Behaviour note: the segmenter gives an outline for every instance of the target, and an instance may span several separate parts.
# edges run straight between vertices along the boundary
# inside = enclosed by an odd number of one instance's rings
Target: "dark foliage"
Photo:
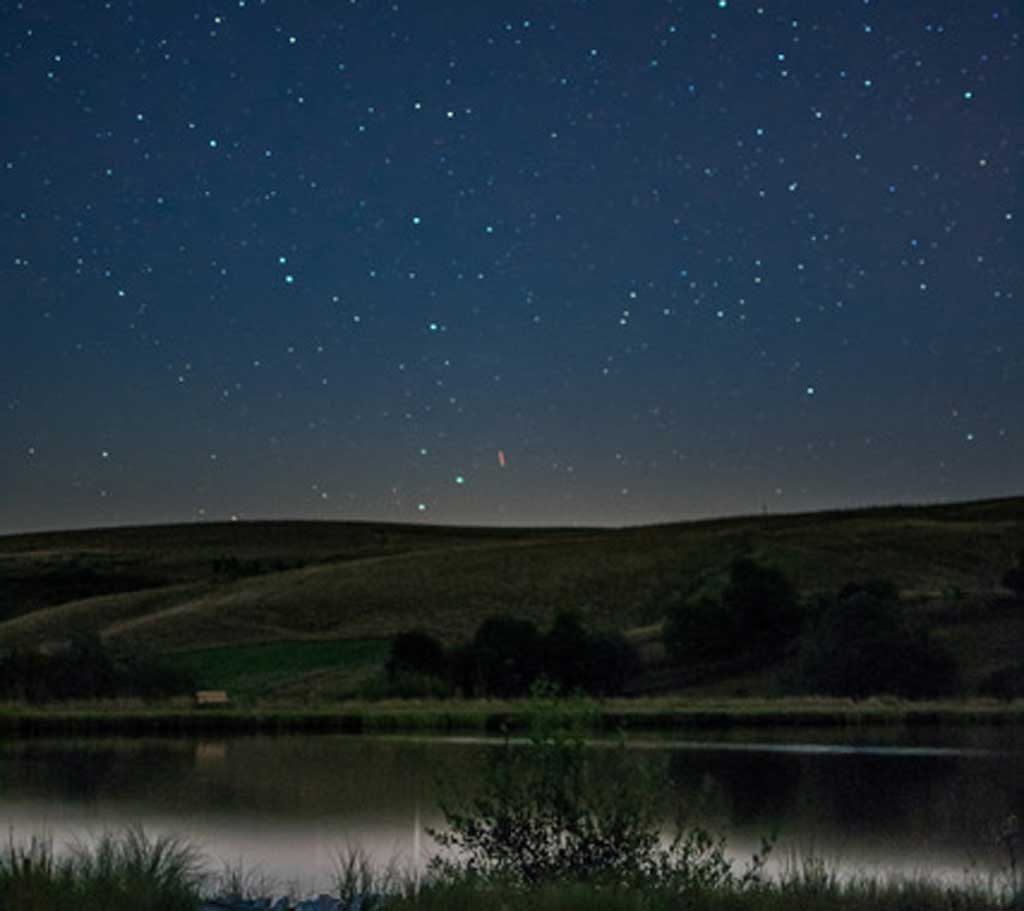
[[[730,569],[730,578],[719,602],[707,597],[694,602],[682,602],[671,609],[666,620],[663,638],[670,659],[677,663],[710,662],[754,654],[766,661],[776,657],[800,632],[803,615],[796,590],[781,570],[760,565],[747,557],[734,561]]]
[[[67,646],[51,653],[25,649],[13,649],[0,657],[0,696],[11,699],[21,699],[32,702],[63,701],[125,696],[149,699],[181,694],[194,690],[195,682],[188,674],[165,666],[152,656],[108,651],[96,635],[75,636]]]
[[[400,634],[392,641],[391,650],[387,665],[387,672],[390,679],[394,680],[401,674],[411,672],[430,676],[443,677],[447,674],[448,660],[443,646],[439,640],[427,633],[419,630],[414,630]]]
[[[488,618],[478,629],[472,640],[445,653],[440,644],[430,636],[417,632],[405,633],[394,640],[388,673],[393,677],[400,671],[411,671],[439,678],[446,677],[454,689],[467,696],[519,697],[525,695],[537,680],[545,678],[562,692],[582,691],[594,695],[613,695],[620,692],[639,665],[635,650],[621,634],[613,632],[590,632],[576,612],[564,612],[557,615],[549,632],[543,633],[530,621],[505,615]]]
[[[613,695],[621,692],[626,682],[638,667],[638,660],[634,649],[619,632],[592,633],[585,628],[578,613],[566,611],[558,614],[543,641],[543,675],[567,694],[577,690],[596,695]]]
[[[799,679],[801,688],[810,692],[858,698],[872,694],[885,693],[911,698],[934,698],[954,693],[958,686],[958,669],[954,658],[947,650],[931,639],[927,632],[911,623],[892,586],[877,581],[845,588],[840,594],[821,599],[801,645]]]
[[[479,662],[478,677],[483,683],[485,694],[502,697],[518,696],[525,694],[539,674],[542,666],[541,655],[541,635],[536,626],[530,621],[506,615],[501,615],[485,620],[478,629],[473,641]]]
[[[1024,698],[1024,663],[1019,663],[995,671],[986,676],[978,686],[978,694],[980,695],[1009,701],[1013,699]]]
[[[1024,566],[1017,566],[1007,571],[1002,580],[1003,586],[1013,591],[1019,597],[1024,597]]]
[[[802,614],[796,590],[784,573],[777,568],[762,566],[747,557],[734,562],[730,570],[730,581],[722,595],[722,604],[732,616],[737,628],[741,633],[748,650],[753,649],[771,658],[800,633]]]

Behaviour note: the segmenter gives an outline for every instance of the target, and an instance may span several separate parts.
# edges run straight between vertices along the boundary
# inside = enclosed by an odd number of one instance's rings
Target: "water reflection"
[[[442,823],[435,806],[441,780],[472,787],[492,751],[504,748],[501,742],[482,738],[370,738],[312,735],[218,739],[96,739],[8,741],[0,745],[0,817],[19,837],[47,831],[59,843],[129,823],[141,823],[154,833],[182,832],[201,842],[216,861],[235,862],[240,858],[284,882],[323,883],[332,869],[336,851],[346,843],[359,844],[385,862],[399,855],[412,863],[421,827]],[[749,855],[764,834],[780,833],[779,855],[810,848],[856,867],[959,873],[972,863],[997,863],[993,835],[1011,811],[1024,816],[1024,778],[1018,734],[1004,731],[906,732],[900,737],[890,730],[800,734],[761,731],[744,742],[742,732],[681,738],[634,737],[632,747],[664,771],[666,821],[680,805],[691,820],[728,833],[734,850]],[[613,775],[615,745],[596,751]]]

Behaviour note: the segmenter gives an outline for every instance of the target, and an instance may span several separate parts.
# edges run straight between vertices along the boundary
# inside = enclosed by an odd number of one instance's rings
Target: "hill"
[[[1024,549],[1024,497],[953,504],[749,517],[620,529],[501,529],[337,522],[253,522],[104,529],[0,537],[0,647],[63,642],[76,632],[94,632],[110,642],[167,655],[198,671],[205,685],[228,685],[250,694],[342,694],[366,679],[384,658],[387,638],[415,626],[426,629],[450,644],[468,638],[484,618],[508,612],[545,625],[559,609],[577,609],[595,626],[625,631],[641,646],[649,667],[644,690],[666,690],[707,682],[659,671],[659,626],[671,597],[717,592],[733,559],[743,555],[782,568],[805,597],[869,577],[886,577],[959,655],[968,683],[1017,660],[1024,633],[1024,612],[1000,588],[1000,580]],[[771,674],[715,681],[715,688],[770,688]]]

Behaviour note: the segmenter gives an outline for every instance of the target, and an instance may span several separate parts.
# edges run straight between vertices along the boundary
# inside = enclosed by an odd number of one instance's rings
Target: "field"
[[[701,695],[770,694],[776,682],[773,669],[707,681],[660,667],[660,624],[672,597],[718,592],[735,557],[746,556],[783,568],[805,597],[871,576],[894,580],[907,604],[958,654],[968,688],[990,672],[1019,660],[1019,643],[1024,640],[1024,611],[999,582],[1024,549],[1024,497],[956,504],[741,518],[624,529],[495,529],[331,522],[257,522],[104,529],[0,537],[0,649],[18,644],[56,646],[76,632],[95,632],[109,643],[156,653],[194,671],[204,687],[230,690],[238,699],[333,699],[359,694],[383,665],[390,636],[413,627],[423,628],[450,644],[466,639],[486,616],[505,612],[546,624],[559,609],[578,609],[591,625],[625,632],[639,647],[647,665],[637,692]]]

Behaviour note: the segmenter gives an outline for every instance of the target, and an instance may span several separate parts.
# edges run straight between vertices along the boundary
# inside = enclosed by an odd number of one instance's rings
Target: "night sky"
[[[1023,5],[997,0],[538,0],[534,2],[378,0],[27,0],[0,4],[0,532],[113,524],[292,517],[488,524],[634,524],[722,515],[1001,496],[1024,491],[1024,308],[1021,185],[1024,145]]]

